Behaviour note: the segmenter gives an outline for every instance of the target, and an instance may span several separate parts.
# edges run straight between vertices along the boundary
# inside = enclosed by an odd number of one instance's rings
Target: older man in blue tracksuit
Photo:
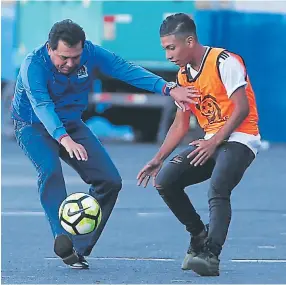
[[[93,80],[94,69],[99,69],[102,73],[119,79],[140,88],[165,95],[170,95],[184,107],[184,102],[192,102],[189,92],[173,84],[168,84],[161,78],[139,67],[129,63],[118,56],[85,40],[85,34],[81,27],[70,20],[65,20],[55,24],[50,31],[48,42],[27,56],[21,66],[17,81],[11,110],[14,123],[16,139],[19,145],[37,169],[40,200],[50,224],[55,240],[54,249],[56,254],[62,258],[64,262],[73,268],[88,268],[88,264],[84,256],[88,256],[99,237],[111,213],[122,185],[120,175],[106,151],[97,139],[81,119],[82,114],[88,104],[88,96]],[[64,179],[60,162],[60,158],[77,171],[80,176],[90,187],[89,193],[99,201],[102,209],[102,220],[98,229],[91,234],[75,237],[71,240],[60,224],[58,216],[58,210],[61,203],[67,196]]]

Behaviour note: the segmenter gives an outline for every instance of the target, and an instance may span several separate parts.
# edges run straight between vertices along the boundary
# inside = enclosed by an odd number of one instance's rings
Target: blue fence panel
[[[207,35],[204,35],[204,40],[203,44],[208,44],[214,46],[223,47],[229,50],[240,54],[244,58],[251,81],[256,95],[259,114],[260,119],[259,122],[260,131],[263,139],[274,142],[286,142],[286,89],[285,85],[286,79],[286,15],[282,14],[250,13],[242,13],[235,11],[197,11],[196,18],[199,36],[208,30]],[[199,28],[202,23],[208,24],[208,27]],[[208,22],[205,22],[206,17]]]

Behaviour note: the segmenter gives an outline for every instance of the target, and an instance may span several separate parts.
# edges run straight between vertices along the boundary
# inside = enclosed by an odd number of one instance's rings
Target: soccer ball
[[[99,204],[95,198],[85,193],[73,193],[66,198],[62,203],[59,209],[59,219],[62,226],[67,232],[73,235],[82,235],[90,233],[96,229],[99,225],[101,221],[102,214],[101,209]]]

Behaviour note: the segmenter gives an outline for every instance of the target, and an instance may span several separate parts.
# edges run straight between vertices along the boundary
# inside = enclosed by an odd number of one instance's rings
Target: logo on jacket
[[[83,78],[88,77],[87,67],[84,65],[77,71],[77,75],[78,79],[79,79]]]

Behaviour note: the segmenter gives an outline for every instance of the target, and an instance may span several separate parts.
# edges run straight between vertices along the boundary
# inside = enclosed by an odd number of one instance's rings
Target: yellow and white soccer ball
[[[99,225],[101,221],[102,214],[100,206],[97,200],[93,197],[85,193],[73,193],[66,198],[62,203],[59,209],[59,216],[60,222],[63,228],[69,233],[73,235],[82,235],[90,233],[96,229]]]

